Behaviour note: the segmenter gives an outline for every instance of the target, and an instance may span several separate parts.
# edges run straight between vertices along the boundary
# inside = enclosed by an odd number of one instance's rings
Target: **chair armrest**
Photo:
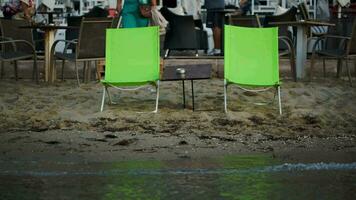
[[[74,46],[76,47],[78,43],[78,40],[76,39],[72,40],[56,40],[53,44],[51,48],[51,52],[50,55],[53,56],[55,55],[55,49],[56,45],[60,42],[62,42],[66,43],[65,47],[63,51],[63,53],[67,50],[68,46],[72,44],[72,45],[76,45]]]
[[[69,44],[73,44],[77,45],[78,42],[76,38],[75,40],[57,40],[53,43],[52,48],[56,46],[59,42],[63,42]]]
[[[295,54],[292,40],[286,36],[279,36],[278,39],[284,43],[288,48],[289,52],[294,55]]]
[[[75,48],[78,43],[78,40],[76,39],[73,40],[56,40],[53,44],[51,50],[51,54],[54,55],[54,51],[56,46],[59,42],[62,42],[66,44],[64,49],[63,52],[65,52],[69,45],[75,45]]]
[[[340,48],[344,45],[346,41],[351,39],[350,37],[335,35],[327,35],[327,34],[320,37],[316,37],[316,38],[314,37],[309,39],[316,39],[316,41],[313,46],[312,51],[313,55],[315,52],[316,48],[319,43],[320,42],[324,40],[329,38],[336,39],[340,40],[339,48]]]
[[[32,51],[33,51],[34,55],[36,54],[35,47],[29,42],[25,40],[8,40],[6,41],[0,41],[0,44],[6,44],[11,43],[14,49],[14,51],[17,51],[16,43],[23,43],[30,47],[31,47]]]
[[[12,38],[8,37],[6,37],[0,36],[0,41],[5,41],[14,40]]]
[[[44,39],[40,39],[38,40],[34,40],[33,39],[34,43],[42,42],[46,41]]]

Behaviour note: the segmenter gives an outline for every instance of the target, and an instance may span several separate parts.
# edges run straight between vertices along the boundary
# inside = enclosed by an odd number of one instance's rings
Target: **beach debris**
[[[87,138],[86,140],[90,141],[101,142],[108,142],[106,139],[102,138]]]
[[[245,91],[244,93],[243,91],[243,95],[248,96],[257,96],[258,94],[259,93],[249,91]]]
[[[140,148],[138,149],[134,149],[133,151],[137,152],[150,153],[154,153],[158,151],[157,149],[151,148]]]
[[[44,141],[44,143],[52,145],[56,145],[61,143],[58,141]]]
[[[113,146],[118,146],[116,145],[123,146],[127,146],[139,140],[136,138],[132,138],[130,139],[124,139],[114,144]]]
[[[188,142],[184,140],[181,141],[177,144],[182,145],[188,145]]]
[[[321,121],[318,116],[315,115],[311,113],[309,113],[305,115],[304,114],[303,118],[306,124],[317,124],[321,122]]]
[[[254,116],[249,117],[248,119],[255,124],[259,125],[263,124],[263,120],[264,122],[263,118],[259,117],[254,115]]]
[[[201,135],[197,137],[200,139],[204,139],[203,140],[209,139],[207,140],[213,139],[217,139],[221,141],[232,142],[238,141],[235,139],[230,137],[216,136],[211,136]]]
[[[215,125],[222,126],[229,126],[231,127],[242,123],[241,121],[233,120],[218,118],[216,118],[212,120],[211,123]]]
[[[107,134],[106,133],[105,138],[110,139],[112,139],[119,138],[115,135],[111,134]]]

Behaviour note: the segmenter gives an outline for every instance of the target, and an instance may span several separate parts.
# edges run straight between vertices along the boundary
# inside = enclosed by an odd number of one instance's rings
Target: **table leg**
[[[296,55],[296,71],[297,79],[299,79],[304,78],[305,74],[304,66],[306,61],[307,55],[307,31],[305,27],[303,26],[298,26],[297,29],[297,36]]]
[[[54,82],[56,75],[55,60],[54,63],[51,63],[51,48],[54,42],[55,32],[55,30],[46,30],[45,32],[45,36],[44,40],[45,44],[45,55],[44,59],[45,77],[45,82]]]
[[[48,23],[51,24],[53,23],[53,13],[48,13]]]
[[[194,89],[193,80],[191,80],[191,85],[192,99],[192,109],[194,112],[195,108],[194,97]]]
[[[186,108],[185,99],[185,87],[184,80],[182,80],[183,96],[183,108]]]

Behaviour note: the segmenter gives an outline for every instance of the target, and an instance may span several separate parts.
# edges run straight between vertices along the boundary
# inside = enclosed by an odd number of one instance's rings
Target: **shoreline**
[[[191,111],[191,94],[187,92],[187,109],[182,109],[182,90],[180,82],[165,82],[161,84],[160,91],[159,110],[157,114],[137,112],[141,111],[148,112],[154,109],[155,93],[149,88],[131,92],[114,92],[113,96],[118,105],[105,105],[103,112],[99,112],[102,92],[101,84],[93,82],[77,87],[75,79],[59,81],[53,84],[41,83],[37,86],[33,81],[4,79],[0,81],[0,149],[0,160],[39,159],[64,159],[72,151],[71,159],[92,160],[104,158],[103,161],[132,158],[141,159],[149,158],[168,159],[202,158],[215,155],[220,156],[244,153],[264,153],[280,157],[284,154],[292,158],[308,159],[309,154],[315,154],[311,160],[328,160],[328,154],[335,160],[344,156],[343,160],[356,161],[356,89],[349,86],[348,81],[331,78],[318,78],[310,82],[305,81],[293,82],[282,75],[282,99],[283,115],[279,116],[276,101],[270,105],[258,105],[254,103],[270,101],[273,97],[273,91],[256,94],[239,90],[233,86],[229,92],[228,104],[229,112],[225,114],[223,108],[223,80],[216,78],[194,82],[196,112]],[[282,74],[287,74],[288,66],[282,65]],[[190,84],[187,84],[186,92],[190,90]]]

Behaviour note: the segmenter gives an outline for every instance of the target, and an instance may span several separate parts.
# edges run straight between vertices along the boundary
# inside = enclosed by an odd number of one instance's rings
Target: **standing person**
[[[7,2],[2,9],[4,14],[5,19],[6,18],[25,19],[29,21],[32,21],[32,16],[34,15],[35,11],[34,1],[32,0],[11,0]]]
[[[117,10],[120,15],[121,13],[122,19],[122,24],[123,28],[124,28],[145,27],[149,25],[149,19],[142,16],[139,8],[140,2],[145,1],[145,0],[117,0]],[[146,0],[147,2],[151,4],[153,10],[154,9],[155,9],[157,4],[155,0]]]
[[[20,12],[15,15],[14,18],[20,19],[24,19],[28,21],[32,21],[32,17],[34,16],[35,11],[35,7],[34,0],[21,0],[19,1],[20,7]]]
[[[216,55],[220,55],[221,53],[221,37],[223,25],[223,19],[224,15],[223,11],[225,7],[225,1],[223,0],[205,0],[205,7],[207,10],[207,21],[206,23],[208,28],[212,28],[213,32],[214,43],[214,47],[213,54]]]

